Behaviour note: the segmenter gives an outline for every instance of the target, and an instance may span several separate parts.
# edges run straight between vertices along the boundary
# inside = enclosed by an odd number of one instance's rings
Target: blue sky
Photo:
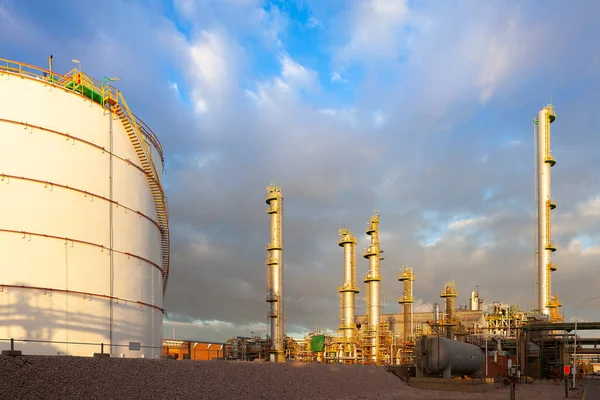
[[[266,331],[264,246],[268,240],[268,219],[263,205],[264,187],[273,179],[283,187],[285,203],[287,329],[300,334],[316,327],[335,329],[338,322],[337,286],[342,278],[342,254],[337,245],[337,229],[344,223],[358,234],[359,248],[366,244],[365,226],[374,208],[381,212],[382,246],[387,256],[382,265],[383,291],[389,300],[402,290],[394,277],[401,264],[412,264],[416,274],[415,290],[423,309],[437,301],[443,281],[455,279],[461,304],[467,304],[468,293],[478,284],[485,302],[517,303],[526,310],[533,306],[532,206],[533,180],[532,119],[552,99],[559,117],[552,127],[552,149],[559,161],[553,171],[553,195],[559,203],[554,215],[554,235],[559,249],[553,259],[560,268],[553,275],[553,289],[563,302],[567,320],[573,317],[577,303],[597,293],[600,255],[600,168],[596,165],[600,136],[593,118],[600,103],[599,3],[548,1],[543,9],[533,2],[342,0],[325,1],[191,0],[104,1],[102,5],[72,0],[55,0],[52,15],[35,0],[0,0],[0,57],[41,65],[53,53],[57,72],[73,68],[72,57],[81,60],[83,70],[93,76],[120,76],[118,84],[136,113],[156,131],[164,146],[167,162],[165,185],[169,199],[173,244],[172,271],[165,303],[169,311],[168,334],[174,325],[181,335],[211,340]],[[586,319],[600,319],[597,305],[580,311]],[[400,306],[387,302],[385,312],[400,312]],[[358,275],[367,270],[363,259],[358,260]]]

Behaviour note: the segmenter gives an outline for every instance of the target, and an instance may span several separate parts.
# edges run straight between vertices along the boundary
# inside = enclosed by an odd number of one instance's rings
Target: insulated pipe
[[[379,300],[380,292],[380,284],[381,278],[379,269],[381,260],[384,258],[379,255],[383,252],[380,248],[379,239],[379,215],[377,214],[371,218],[369,225],[366,230],[366,234],[371,236],[371,244],[363,253],[363,257],[369,260],[369,270],[368,274],[364,276],[363,280],[367,287],[367,326],[365,334],[367,339],[365,344],[367,356],[372,363],[378,363],[379,338],[380,326],[380,304]]]
[[[272,305],[268,315],[270,322],[272,349],[271,347],[272,361],[279,362],[285,362],[285,319],[283,299],[283,232],[282,228],[283,218],[283,200],[281,188],[273,184],[267,187],[267,192],[265,200],[268,205],[266,212],[270,215],[270,242],[266,247],[267,252],[266,263],[268,271],[267,294],[266,301]]]
[[[551,197],[551,168],[556,162],[550,151],[550,124],[556,119],[552,104],[538,111],[537,126],[537,175],[537,247],[538,251],[537,264],[537,294],[540,312],[547,315],[552,314],[550,309],[558,306],[552,301],[551,290],[551,281],[550,272],[555,269],[550,256],[556,250],[551,233],[551,225],[550,210],[556,206]]]
[[[49,63],[50,79],[51,82],[54,82],[53,77],[52,70],[53,72],[53,55],[50,55],[48,58]]]

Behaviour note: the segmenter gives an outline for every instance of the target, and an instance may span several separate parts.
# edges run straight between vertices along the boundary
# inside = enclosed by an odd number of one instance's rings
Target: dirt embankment
[[[508,388],[483,393],[464,393],[413,389],[383,367],[352,365],[330,365],[291,363],[277,364],[258,362],[218,361],[188,361],[129,359],[100,359],[76,357],[61,357],[26,356],[22,357],[0,357],[0,399],[212,399],[270,399],[274,400],[297,399],[374,399],[389,400],[466,399],[504,400],[509,398]],[[519,386],[516,399],[539,399],[556,400],[564,398],[564,386],[549,383]],[[576,399],[582,396],[571,393],[569,399]]]

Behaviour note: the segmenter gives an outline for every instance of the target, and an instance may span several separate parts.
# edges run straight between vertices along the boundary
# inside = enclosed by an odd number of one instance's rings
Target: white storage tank
[[[89,356],[101,352],[101,342],[105,352],[115,356],[157,358],[161,355],[162,335],[163,297],[169,270],[169,239],[167,206],[161,183],[163,164],[161,145],[152,131],[131,112],[120,92],[109,85],[111,81],[99,82],[75,69],[63,76],[45,69],[0,59],[0,245],[0,349],[8,349],[7,339],[14,338],[16,348],[26,354],[68,355]]]

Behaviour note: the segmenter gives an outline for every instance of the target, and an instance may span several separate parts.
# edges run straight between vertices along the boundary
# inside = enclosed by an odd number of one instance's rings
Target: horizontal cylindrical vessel
[[[483,352],[478,346],[441,337],[428,336],[430,337],[423,337],[419,342],[417,353],[421,359],[421,363],[424,373],[429,374],[434,374],[443,373],[445,378],[454,375],[470,375],[476,377],[480,375],[484,360]]]
[[[121,357],[161,357],[163,291],[168,273],[169,252],[166,205],[160,182],[162,170],[162,151],[156,138],[131,112],[122,98],[111,104],[105,100],[121,95],[78,71],[62,76],[44,70],[4,60],[0,66],[0,138],[0,207],[3,211],[0,220],[0,306],[4,311],[0,315],[0,339],[14,338],[16,347],[26,354],[61,354],[89,356],[102,351]],[[38,342],[19,342],[23,339]]]

